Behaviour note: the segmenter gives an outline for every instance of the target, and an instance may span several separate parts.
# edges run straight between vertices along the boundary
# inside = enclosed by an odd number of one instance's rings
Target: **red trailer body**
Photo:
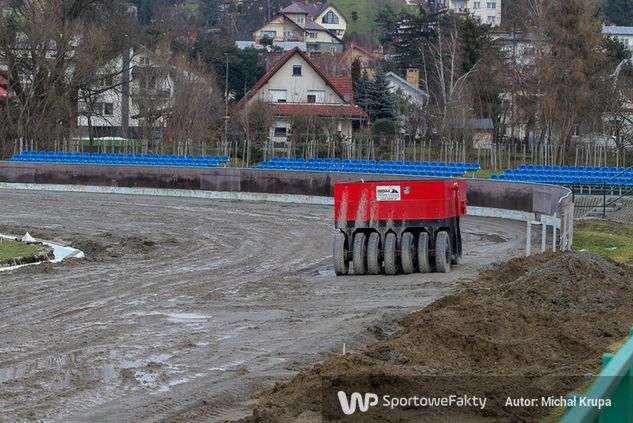
[[[336,183],[334,189],[336,228],[340,230],[335,240],[334,257],[337,274],[346,274],[349,261],[353,261],[355,274],[382,272],[383,266],[386,274],[409,273],[416,271],[449,271],[451,263],[458,263],[461,257],[462,248],[459,218],[466,213],[466,185],[464,179],[432,180]]]

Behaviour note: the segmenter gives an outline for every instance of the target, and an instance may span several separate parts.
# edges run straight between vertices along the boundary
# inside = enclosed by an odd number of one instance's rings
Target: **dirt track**
[[[324,207],[147,197],[0,191],[1,233],[28,231],[37,236],[67,240],[87,252],[89,259],[82,262],[39,266],[0,275],[0,420],[93,421],[219,421],[249,414],[245,401],[259,388],[339,351],[344,341],[352,351],[395,330],[389,322],[444,295],[460,279],[471,279],[483,266],[519,254],[524,244],[524,224],[468,217],[464,223],[465,252],[464,263],[448,275],[334,277],[331,262],[332,208]]]

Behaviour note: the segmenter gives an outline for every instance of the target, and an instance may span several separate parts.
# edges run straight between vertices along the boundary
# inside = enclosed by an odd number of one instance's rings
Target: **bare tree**
[[[263,161],[273,157],[266,153],[273,153],[264,148],[268,141],[269,131],[274,121],[274,116],[272,106],[267,103],[257,99],[252,102],[237,114],[237,119],[241,128],[245,135],[245,144],[244,148],[245,152],[243,159],[248,167],[253,159],[253,147],[263,152]]]
[[[134,35],[130,32],[134,27],[132,19],[118,0],[106,2],[78,0],[10,0],[4,13],[0,18],[0,62],[4,64],[11,91],[16,94],[12,105],[18,111],[12,115],[13,120],[6,123],[14,127],[13,133],[19,138],[19,148],[43,146],[58,148],[68,139],[77,121],[77,105],[80,88],[94,84],[98,70],[113,59],[130,42]]]

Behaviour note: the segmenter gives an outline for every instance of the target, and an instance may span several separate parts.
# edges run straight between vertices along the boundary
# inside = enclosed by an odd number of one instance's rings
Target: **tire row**
[[[334,260],[336,275],[342,275],[348,274],[350,257],[353,264],[354,274],[359,275],[369,274],[375,275],[383,272],[388,275],[395,275],[399,273],[408,274],[417,272],[426,273],[434,271],[445,273],[450,272],[451,263],[455,264],[459,262],[459,256],[452,255],[449,233],[444,230],[436,231],[434,253],[431,254],[429,233],[423,231],[418,234],[409,231],[402,233],[399,251],[395,232],[390,232],[385,235],[384,245],[381,245],[381,238],[378,232],[356,232],[351,243],[344,232],[337,233],[334,242]]]

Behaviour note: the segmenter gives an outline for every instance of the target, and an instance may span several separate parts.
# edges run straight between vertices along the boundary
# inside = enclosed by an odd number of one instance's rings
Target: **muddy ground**
[[[633,319],[633,268],[587,253],[563,253],[517,258],[486,272],[476,281],[463,284],[459,290],[400,320],[402,329],[386,339],[375,343],[357,353],[336,357],[303,371],[288,383],[281,383],[261,397],[252,417],[241,422],[314,422],[329,421],[364,422],[534,422],[551,412],[553,407],[544,407],[540,401],[534,406],[506,407],[507,397],[518,398],[564,397],[599,369],[602,354],[626,336]],[[483,410],[476,407],[397,407],[391,409],[378,406],[348,417],[342,414],[336,394],[340,389],[346,392],[372,392],[384,395],[407,397],[415,395],[435,396],[468,394],[487,397],[488,403]]]
[[[463,264],[447,275],[334,277],[331,261],[332,207],[213,201],[209,200],[70,193],[0,191],[0,233],[30,233],[35,236],[69,243],[85,252],[88,259],[59,265],[46,264],[0,274],[0,421],[128,422],[137,421],[222,421],[252,414],[252,403],[247,400],[257,392],[283,378],[291,377],[304,367],[339,353],[343,343],[353,352],[396,331],[394,320],[443,296],[461,280],[470,280],[485,266],[523,253],[525,224],[480,218],[466,218],[464,224],[465,254]]]

